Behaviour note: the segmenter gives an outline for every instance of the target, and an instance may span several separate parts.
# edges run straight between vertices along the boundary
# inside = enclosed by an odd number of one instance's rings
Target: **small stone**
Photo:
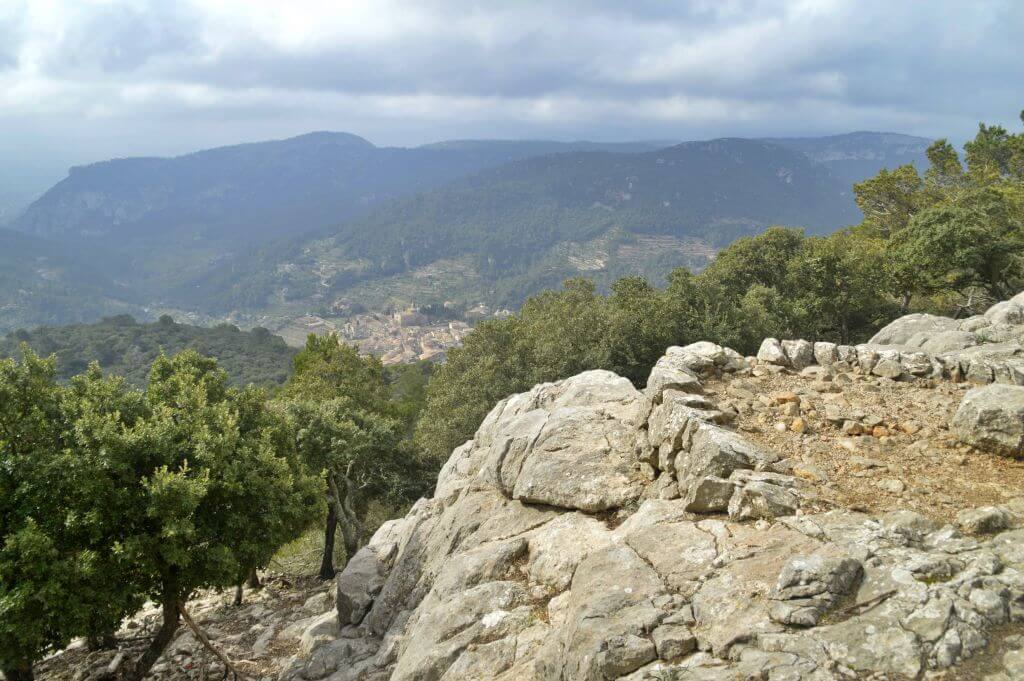
[[[904,432],[910,435],[914,435],[921,431],[922,427],[918,422],[914,421],[907,421],[900,424],[900,429]]]
[[[799,403],[799,397],[794,393],[790,391],[782,391],[774,394],[772,398],[776,404]]]
[[[774,427],[776,431],[781,432],[785,432],[789,429],[785,422],[777,422]]]
[[[841,409],[836,405],[830,404],[825,406],[825,419],[829,422],[835,425],[839,425],[842,424],[845,418]]]
[[[875,426],[872,430],[872,435],[877,438],[881,438],[889,436],[889,430],[884,426],[878,425],[880,426]]]
[[[808,431],[808,425],[806,420],[801,417],[796,417],[790,424],[790,430],[796,433],[802,434]]]
[[[855,436],[861,434],[863,431],[863,426],[858,422],[850,420],[845,420],[842,426],[842,431],[844,435]]]
[[[868,428],[873,428],[883,423],[883,419],[876,415],[868,415],[860,419]]]
[[[878,485],[884,490],[893,494],[900,494],[904,492],[905,488],[905,484],[899,480],[890,478],[879,481]]]

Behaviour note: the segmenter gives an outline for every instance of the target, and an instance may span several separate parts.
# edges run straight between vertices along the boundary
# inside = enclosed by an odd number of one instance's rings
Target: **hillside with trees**
[[[64,381],[86,370],[90,363],[97,362],[103,371],[124,377],[131,386],[141,387],[146,384],[150,365],[161,353],[176,354],[185,350],[193,350],[205,356],[215,358],[234,386],[251,384],[270,386],[283,383],[290,373],[295,350],[286,345],[283,339],[259,328],[244,332],[229,323],[210,328],[177,323],[167,315],[152,323],[140,323],[128,314],[106,318],[97,323],[60,326],[50,326],[12,332],[0,341],[0,357],[17,357],[23,343],[41,356],[54,355],[56,377]]]
[[[708,267],[696,275],[682,267],[673,271],[662,289],[639,277],[619,279],[604,296],[587,280],[572,280],[560,291],[548,291],[529,299],[518,313],[507,319],[482,323],[433,375],[416,435],[425,452],[440,457],[470,437],[491,406],[506,395],[594,368],[609,369],[642,385],[653,363],[668,346],[707,340],[753,354],[762,338],[812,338],[846,343],[866,340],[882,325],[901,313],[920,311],[962,316],[976,313],[1024,288],[1024,134],[982,124],[961,157],[946,139],[928,147],[929,167],[922,172],[910,164],[883,171],[853,188],[864,217],[860,224],[828,236],[811,236],[798,229],[775,227],[757,236],[741,238],[722,250]]]
[[[701,268],[717,248],[774,224],[802,225],[815,233],[829,232],[860,219],[848,185],[798,151],[756,140],[724,139],[683,144],[652,152],[635,153],[577,152],[536,157],[487,170],[432,191],[389,203],[337,229],[268,250],[254,260],[225,266],[184,294],[225,310],[333,304],[339,299],[375,300],[390,283],[431,276],[439,281],[440,296],[486,301],[499,306],[518,306],[524,298],[572,276],[586,276],[606,285],[618,277],[636,273],[658,281],[675,266]]]
[[[673,267],[703,268],[717,248],[738,236],[777,222],[830,231],[859,219],[848,185],[904,161],[927,140],[877,133],[820,138],[721,141],[678,145],[665,141],[607,143],[516,140],[456,140],[410,148],[378,147],[359,137],[342,133],[314,133],[289,139],[216,148],[172,158],[124,158],[77,167],[7,225],[12,233],[0,233],[5,276],[0,278],[0,332],[39,325],[81,322],[123,312],[150,319],[161,313],[194,313],[205,319],[223,319],[228,311],[287,318],[311,312],[330,316],[335,303],[365,302],[377,307],[448,300],[517,306],[528,296],[581,273],[606,286],[621,276],[638,274],[660,282]]]

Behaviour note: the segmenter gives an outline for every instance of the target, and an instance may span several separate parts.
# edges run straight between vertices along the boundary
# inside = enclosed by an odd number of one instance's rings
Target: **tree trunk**
[[[362,526],[360,522],[354,505],[357,492],[355,485],[349,477],[345,476],[343,479],[345,486],[345,493],[342,508],[345,514],[348,530],[345,535],[346,560],[351,559],[358,550],[362,531]]]
[[[907,314],[911,300],[911,293],[904,293],[902,297],[900,309],[900,314],[903,315]]]
[[[251,589],[259,589],[263,587],[261,582],[256,568],[254,568],[250,571],[247,582],[247,586]]]
[[[338,521],[334,503],[329,500],[328,507],[328,512],[325,531],[325,538],[323,556],[319,574],[319,578],[323,580],[328,580],[333,579],[336,573],[333,564],[333,556],[337,526]]]
[[[125,681],[141,681],[147,674],[163,653],[172,640],[180,622],[179,604],[176,598],[169,598],[162,603],[162,612],[163,616],[161,625],[148,648],[125,677]]]
[[[109,650],[117,647],[117,640],[114,632],[107,632],[103,634],[91,636],[87,638],[87,646],[90,651]]]
[[[243,602],[243,594],[244,588],[242,582],[236,585],[235,595],[233,603],[236,606],[241,606]]]
[[[16,667],[4,667],[2,671],[7,681],[34,681],[34,676],[31,662],[26,661]]]

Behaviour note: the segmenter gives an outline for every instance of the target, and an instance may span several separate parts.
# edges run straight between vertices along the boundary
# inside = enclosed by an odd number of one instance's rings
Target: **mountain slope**
[[[70,247],[26,234],[0,229],[0,333],[22,326],[92,320],[106,314],[137,311],[137,307],[130,302],[133,297],[129,289],[109,276],[110,263],[102,253]]]
[[[866,132],[855,132],[846,134],[822,137],[794,138],[773,138],[765,141],[803,152],[814,161],[828,167],[839,180],[851,185],[876,174],[883,168],[891,169],[911,162],[921,171],[928,165],[925,153],[932,140],[924,138],[892,133]]]
[[[334,225],[360,214],[381,201],[427,190],[481,169],[557,148],[574,149],[574,144],[501,142],[457,143],[416,148],[380,148],[353,134],[320,132],[283,140],[223,147],[172,158],[136,158],[118,159],[71,169],[69,176],[33,203],[11,227],[27,233],[70,242],[93,244],[114,250],[122,256],[120,276],[131,279],[152,297],[203,273],[252,246]]]
[[[635,271],[659,278],[674,264],[700,265],[715,247],[773,224],[799,225],[815,232],[827,232],[859,220],[848,186],[800,152],[757,140],[723,139],[640,153],[575,152],[531,158],[486,170],[438,189],[381,205],[364,217],[342,224],[338,229],[277,248],[253,260],[230,263],[193,290],[191,302],[219,305],[224,310],[284,303],[305,306],[333,303],[340,295],[372,295],[373,282],[400,276],[421,277],[425,268],[439,268],[442,278],[454,267],[469,271],[467,289],[439,287],[440,295],[462,294],[500,304],[517,304],[523,296],[580,272],[603,279]]]

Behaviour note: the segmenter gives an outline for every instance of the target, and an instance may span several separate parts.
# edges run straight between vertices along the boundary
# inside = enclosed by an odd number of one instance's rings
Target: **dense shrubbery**
[[[671,345],[710,339],[750,354],[765,336],[799,337],[846,342],[863,340],[895,315],[912,309],[952,314],[977,311],[1024,288],[1024,134],[1012,135],[1002,128],[982,125],[976,138],[965,146],[965,165],[945,139],[929,148],[930,168],[921,176],[912,164],[882,173],[854,187],[864,218],[860,225],[826,237],[806,237],[800,230],[773,228],[758,236],[739,239],[723,250],[708,268],[696,275],[680,269],[673,272],[665,289],[653,288],[640,278],[619,279],[608,296],[599,295],[592,284],[581,280],[568,281],[562,291],[544,293],[529,299],[516,316],[479,325],[462,348],[451,351],[428,387],[427,402],[416,431],[416,440],[428,457],[440,459],[471,435],[495,401],[543,381],[557,380],[587,369],[606,367],[642,385],[653,362]]]
[[[139,323],[129,315],[121,315],[93,323],[15,331],[0,341],[0,356],[16,357],[20,343],[25,343],[41,356],[55,355],[57,376],[64,381],[84,371],[90,362],[97,362],[104,371],[123,376],[130,384],[140,387],[145,385],[149,366],[162,351],[172,355],[186,349],[193,349],[205,356],[214,357],[227,373],[231,383],[240,386],[252,383],[269,386],[283,383],[289,375],[291,360],[296,351],[286,345],[282,338],[260,328],[246,332],[226,323],[210,328],[175,323],[168,315],[153,323]]]
[[[321,483],[288,445],[288,423],[272,410],[261,390],[228,388],[226,374],[211,360],[191,351],[156,358],[145,393],[128,388],[122,379],[105,377],[95,365],[66,386],[57,385],[53,360],[42,360],[25,347],[21,364],[6,359],[0,365],[0,502],[3,506],[0,561],[0,665],[8,679],[30,678],[32,661],[76,636],[109,637],[123,617],[148,597],[163,606],[163,622],[146,653],[132,667],[127,678],[142,678],[172,639],[189,596],[198,588],[235,585],[309,524]]]
[[[58,383],[54,359],[41,359],[25,345],[20,360],[0,360],[0,669],[10,681],[30,680],[32,663],[80,635],[98,641],[109,639],[122,620],[148,598],[162,606],[162,622],[145,654],[124,669],[126,679],[142,678],[161,655],[183,618],[187,601],[198,588],[237,586],[270,560],[277,549],[299,536],[328,509],[328,545],[340,525],[349,557],[367,535],[363,520],[371,501],[397,507],[427,490],[430,472],[419,465],[408,436],[426,373],[421,365],[388,374],[379,363],[332,337],[312,338],[295,360],[295,373],[273,402],[259,387],[233,388],[215,360],[191,351],[155,358],[144,392],[130,387],[122,378],[104,376],[96,363],[64,385]],[[333,577],[330,546],[326,552],[322,576]]]

